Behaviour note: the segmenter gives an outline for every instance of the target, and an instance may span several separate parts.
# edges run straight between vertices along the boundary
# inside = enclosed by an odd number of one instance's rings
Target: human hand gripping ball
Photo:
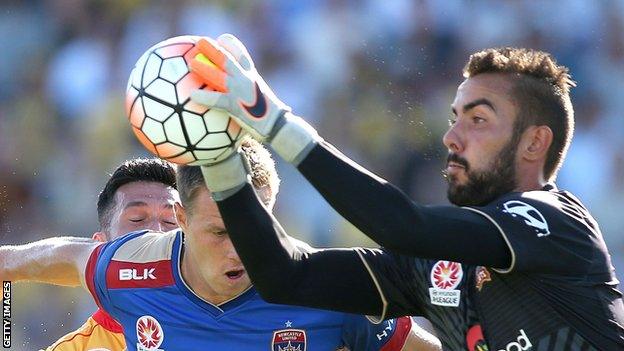
[[[273,129],[277,122],[290,108],[278,99],[258,73],[246,48],[237,38],[230,34],[224,34],[219,37],[216,42],[209,38],[203,38],[198,41],[197,46],[200,52],[215,65],[207,63],[205,59],[196,58],[190,62],[189,66],[192,71],[201,77],[206,84],[216,91],[197,90],[192,93],[191,97],[194,102],[210,107],[228,111],[253,137],[260,141],[268,141],[272,136]]]
[[[298,165],[313,147],[321,139],[315,129],[299,117],[292,114],[289,107],[279,100],[258,73],[246,48],[237,38],[230,34],[223,34],[215,41],[206,38],[198,41],[198,50],[215,65],[205,63],[205,60],[195,59],[189,64],[190,69],[203,79],[207,86],[217,91],[197,90],[191,94],[191,98],[194,102],[212,108],[226,110],[237,122],[244,129],[256,139],[262,142],[268,142],[278,154],[288,162]]]

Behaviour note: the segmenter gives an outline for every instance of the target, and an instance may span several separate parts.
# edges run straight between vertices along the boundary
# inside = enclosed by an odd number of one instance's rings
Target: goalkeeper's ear
[[[250,55],[248,51],[241,41],[233,35],[228,33],[220,35],[217,39],[217,43],[230,53],[240,65],[244,70],[251,70],[254,65]]]

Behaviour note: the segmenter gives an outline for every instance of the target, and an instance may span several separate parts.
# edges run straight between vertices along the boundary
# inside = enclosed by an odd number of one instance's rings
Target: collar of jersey
[[[172,258],[171,262],[175,281],[177,287],[187,298],[200,307],[216,317],[220,316],[250,300],[256,295],[256,291],[252,286],[237,296],[225,302],[218,305],[215,305],[205,300],[193,292],[183,279],[180,271],[181,263],[181,255],[183,248],[183,232],[179,230],[173,243]]]

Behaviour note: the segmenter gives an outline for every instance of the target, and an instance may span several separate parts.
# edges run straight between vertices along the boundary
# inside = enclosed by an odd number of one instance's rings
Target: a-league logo
[[[463,275],[463,270],[461,264],[455,262],[440,260],[433,265],[430,276],[432,286],[429,290],[431,304],[449,307],[458,307],[460,303],[461,291],[455,289],[461,282]]]
[[[153,316],[146,315],[139,318],[136,323],[137,335],[137,351],[157,351],[164,340],[164,333],[162,328],[158,321]]]

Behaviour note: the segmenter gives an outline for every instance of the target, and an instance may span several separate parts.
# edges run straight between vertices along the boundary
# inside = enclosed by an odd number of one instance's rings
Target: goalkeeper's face
[[[452,116],[449,129],[444,136],[443,141],[449,152],[445,174],[449,185],[447,194],[450,202],[460,206],[485,204],[504,194],[513,190],[516,186],[516,156],[518,145],[518,138],[514,133],[514,123],[517,113],[517,108],[511,98],[510,91],[511,85],[503,75],[487,73],[468,78],[459,86],[456,97],[452,105]]]
[[[204,186],[197,189],[191,204],[182,204],[176,203],[176,218],[185,235],[182,263],[182,275],[194,292],[214,304],[222,303],[240,294],[251,286],[251,281],[229,237],[217,206]]]

